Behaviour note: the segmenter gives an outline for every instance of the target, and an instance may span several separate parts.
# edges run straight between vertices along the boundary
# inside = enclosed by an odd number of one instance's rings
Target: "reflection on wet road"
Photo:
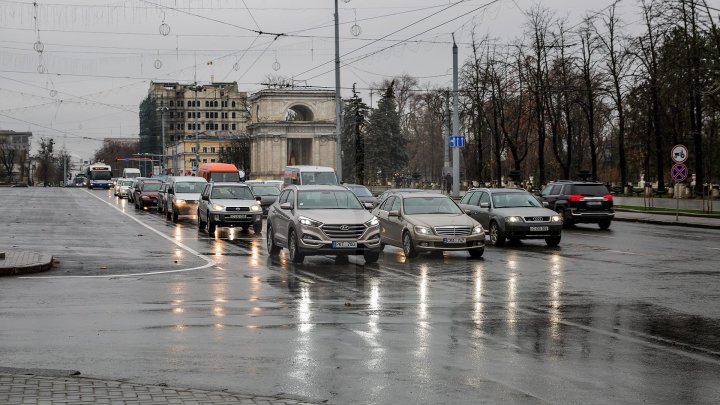
[[[6,279],[0,286],[2,337],[0,352],[8,365],[76,369],[94,375],[262,393],[284,392],[339,403],[540,403],[717,403],[720,397],[720,330],[717,282],[719,273],[711,251],[720,245],[720,232],[615,222],[609,232],[585,225],[565,231],[559,248],[547,248],[540,241],[487,249],[483,260],[470,260],[464,252],[406,261],[399,249],[388,247],[377,264],[365,266],[362,257],[340,264],[330,257],[311,257],[302,265],[292,265],[284,252],[277,258],[267,257],[263,235],[224,228],[209,236],[191,218],[174,224],[150,211],[137,212],[105,192],[92,192],[170,239],[156,235],[81,190],[65,190],[68,201],[57,209],[70,212],[80,206],[106,218],[103,233],[112,246],[118,246],[129,259],[107,258],[112,274],[137,274],[185,266],[195,268],[204,256],[213,262],[210,268],[180,273],[101,279]],[[75,265],[82,250],[64,251],[63,240],[45,240],[68,264],[48,275],[98,275],[104,270]],[[99,225],[90,222],[80,229],[90,237]]]

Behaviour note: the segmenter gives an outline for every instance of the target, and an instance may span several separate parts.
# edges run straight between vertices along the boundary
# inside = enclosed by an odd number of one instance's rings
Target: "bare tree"
[[[17,150],[8,137],[0,138],[0,162],[3,167],[9,182],[12,183],[13,181],[14,169],[16,161]]]

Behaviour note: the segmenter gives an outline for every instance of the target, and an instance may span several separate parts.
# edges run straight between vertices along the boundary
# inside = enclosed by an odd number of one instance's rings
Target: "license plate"
[[[549,227],[545,226],[540,226],[542,227],[530,227],[530,231],[533,232],[545,232],[549,230]]]
[[[339,242],[332,242],[332,248],[336,248],[340,249],[345,248],[357,248],[357,242],[353,241],[341,241]]]
[[[442,240],[444,244],[465,244],[466,242],[466,238],[446,238]]]
[[[228,215],[228,218],[231,219],[249,219],[249,216],[245,215]]]
[[[591,201],[586,203],[588,204],[586,205],[593,206],[598,206],[602,205],[602,202],[596,201]]]

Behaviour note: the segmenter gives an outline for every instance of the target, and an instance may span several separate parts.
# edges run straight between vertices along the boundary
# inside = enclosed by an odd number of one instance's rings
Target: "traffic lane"
[[[9,231],[0,235],[0,245],[12,246],[22,250],[38,251],[50,254],[57,260],[54,269],[37,277],[78,276],[119,276],[140,272],[155,272],[176,271],[203,266],[208,262],[185,251],[146,226],[142,220],[138,222],[132,219],[147,213],[135,213],[126,200],[115,200],[111,190],[96,190],[92,191],[76,188],[27,188],[23,189],[11,189],[6,195],[10,204],[3,205],[4,215],[0,221]]]

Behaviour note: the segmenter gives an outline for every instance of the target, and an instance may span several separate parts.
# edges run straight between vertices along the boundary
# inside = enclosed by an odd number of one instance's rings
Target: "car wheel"
[[[299,250],[299,246],[295,232],[291,231],[288,238],[289,242],[289,248],[290,258],[293,263],[303,263],[305,256]]]
[[[262,232],[262,227],[261,223],[255,223],[257,224],[253,224],[253,230],[254,234],[261,234]]]
[[[249,230],[249,226],[242,226],[241,228],[243,232],[247,232]]]
[[[135,202],[134,205],[134,207],[136,210],[140,208],[139,207],[138,202]]]
[[[206,223],[201,220],[199,209],[197,213],[197,217],[198,229],[200,230],[204,229],[204,228],[206,225]]]
[[[469,249],[468,252],[471,258],[480,258],[483,256],[484,252],[484,248],[480,249]]]
[[[165,212],[165,216],[167,220],[170,220],[171,218],[171,213],[169,209],[166,209]]]
[[[563,218],[563,226],[567,228],[572,227],[574,226],[574,222],[570,211],[568,210],[560,209],[557,211]]]
[[[557,235],[559,236],[553,236],[546,238],[545,237],[546,245],[550,247],[554,247],[558,246],[561,240],[561,236]]]
[[[163,206],[161,202],[158,202],[157,208],[157,212],[158,214],[162,214],[163,210]]]
[[[384,251],[386,244],[381,242],[380,245],[380,251]]]
[[[378,261],[380,255],[380,251],[365,251],[363,254],[366,264],[375,263]]]
[[[499,247],[504,246],[505,242],[505,237],[500,230],[499,225],[495,222],[490,223],[490,245]]]
[[[610,220],[603,220],[605,221],[600,221],[598,225],[599,225],[600,229],[605,230],[609,229],[611,222]]]
[[[410,235],[408,231],[403,234],[403,251],[406,258],[414,258],[418,256],[418,251],[415,249],[414,244]]]
[[[207,218],[208,224],[207,222],[208,233],[212,235],[214,235],[216,229],[216,225],[212,220],[210,216],[209,211],[207,214]]]
[[[274,232],[271,226],[268,223],[266,239],[266,244],[267,250],[269,255],[274,256],[278,255],[280,252],[281,248],[275,244],[274,237]]]
[[[172,217],[172,219],[173,223],[177,223],[179,219],[179,215],[177,211],[173,210]]]

